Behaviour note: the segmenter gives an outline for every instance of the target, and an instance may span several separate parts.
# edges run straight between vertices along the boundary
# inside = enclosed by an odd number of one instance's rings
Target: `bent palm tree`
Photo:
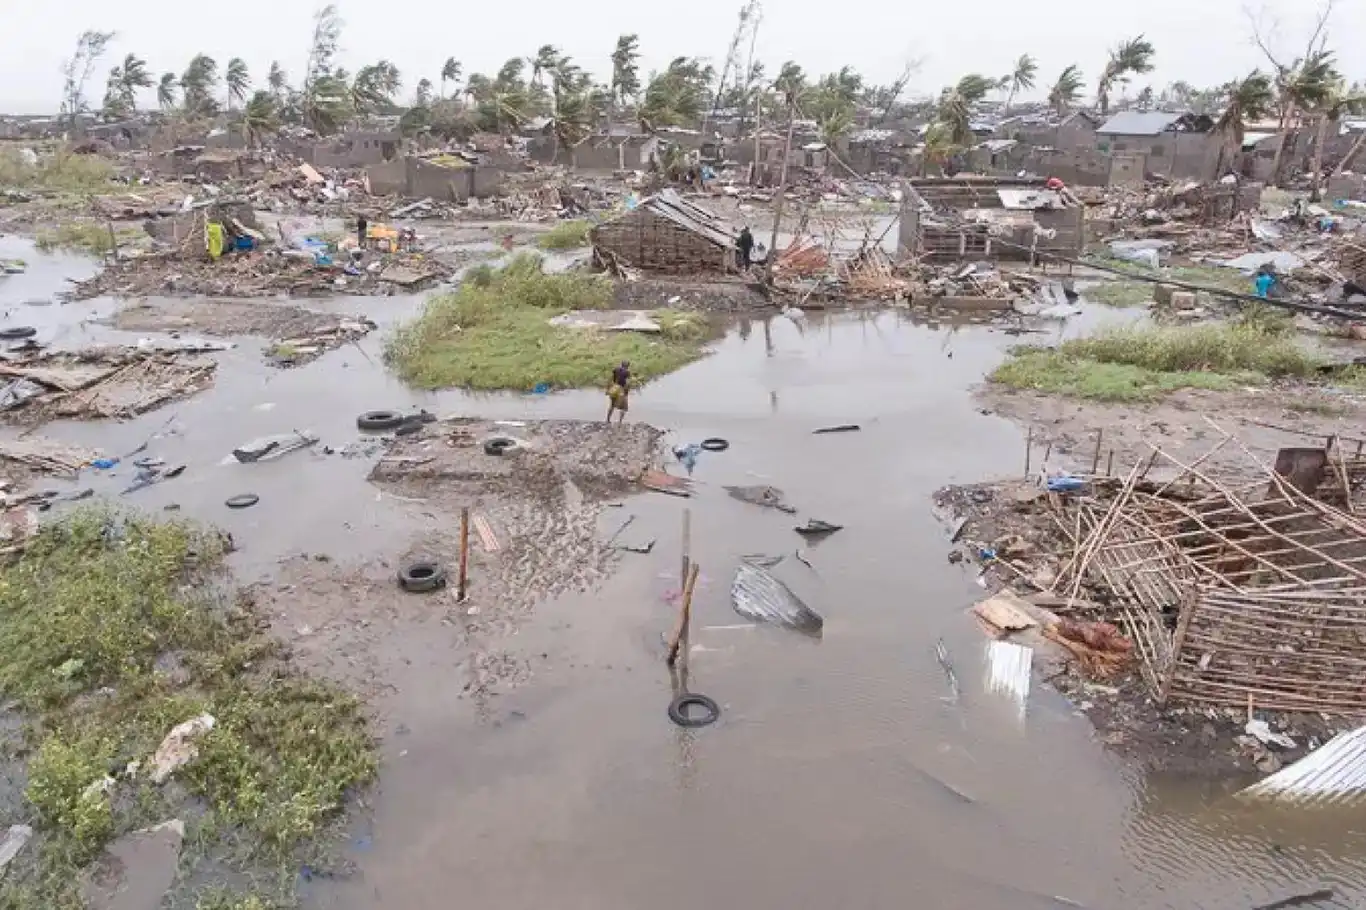
[[[1111,51],[1109,60],[1103,70],[1097,86],[1097,101],[1102,115],[1108,114],[1111,93],[1115,86],[1127,82],[1130,75],[1150,73],[1154,67],[1152,59],[1155,54],[1155,48],[1142,34],[1122,43]]]
[[[175,74],[171,72],[165,72],[160,78],[157,88],[157,103],[163,110],[167,110],[175,106],[175,95],[178,88],[178,80]]]
[[[1227,103],[1224,111],[1215,125],[1215,134],[1229,138],[1231,147],[1231,157],[1236,156],[1243,143],[1247,121],[1260,119],[1268,115],[1275,100],[1270,77],[1255,70],[1244,79],[1230,83],[1224,87]],[[1221,146],[1219,165],[1215,171],[1222,170],[1225,148]]]
[[[458,85],[462,74],[462,65],[453,57],[449,57],[445,62],[440,73],[440,78],[442,90],[442,96],[445,97],[445,87],[448,82]]]
[[[283,101],[287,84],[287,75],[277,60],[271,64],[267,78],[267,84],[271,93],[277,101]]]
[[[1017,60],[1011,73],[1008,77],[1010,90],[1005,107],[1008,112],[1018,92],[1023,89],[1028,90],[1034,88],[1038,69],[1037,61],[1028,54],[1024,54]]]
[[[231,111],[233,101],[240,103],[244,101],[251,82],[245,61],[240,58],[231,58],[225,72],[225,82],[228,94],[228,106]]]
[[[1078,101],[1084,81],[1084,77],[1077,65],[1073,64],[1065,68],[1049,92],[1048,101],[1051,107],[1060,115],[1065,115]]]

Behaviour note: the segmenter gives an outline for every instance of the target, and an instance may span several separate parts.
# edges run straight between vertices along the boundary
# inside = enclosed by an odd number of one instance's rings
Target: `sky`
[[[922,61],[908,93],[929,96],[969,71],[1003,76],[1023,52],[1039,60],[1039,97],[1067,64],[1079,64],[1091,89],[1111,45],[1144,33],[1157,47],[1156,70],[1132,84],[1131,94],[1150,84],[1157,90],[1178,79],[1199,87],[1221,84],[1266,64],[1251,39],[1249,11],[1274,28],[1274,45],[1290,58],[1301,52],[1320,0],[1146,0],[1124,3],[1084,0],[976,0],[972,3],[909,3],[904,0],[766,0],[756,54],[774,74],[783,60],[794,59],[813,75],[850,65],[874,82],[891,81],[909,58]],[[338,0],[345,24],[340,62],[351,70],[383,58],[395,62],[404,77],[406,97],[422,76],[438,83],[442,62],[453,55],[469,72],[492,72],[509,56],[531,56],[541,44],[555,44],[582,66],[605,79],[610,70],[608,57],[619,33],[640,35],[642,77],[678,55],[706,57],[720,69],[735,27],[741,0],[695,0],[683,5],[624,0],[518,0],[514,3],[454,3],[449,0],[403,0],[397,3]],[[181,0],[60,0],[56,8],[22,0],[0,0],[0,112],[49,114],[58,108],[62,81],[60,69],[83,29],[116,30],[117,37],[86,92],[97,106],[108,69],[130,51],[147,60],[151,73],[181,72],[192,55],[203,52],[223,63],[240,55],[260,83],[272,61],[279,60],[295,82],[303,71],[316,3],[311,0],[238,0],[217,6],[189,4]],[[1336,0],[1329,46],[1348,47],[1348,36],[1366,34],[1366,0]],[[1366,79],[1366,61],[1348,53],[1342,66],[1349,80]],[[150,107],[155,96],[149,91],[139,103]]]

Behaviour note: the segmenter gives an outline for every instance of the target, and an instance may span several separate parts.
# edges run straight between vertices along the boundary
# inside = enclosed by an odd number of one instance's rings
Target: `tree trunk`
[[[1289,109],[1281,111],[1278,126],[1278,142],[1272,168],[1271,185],[1276,187],[1279,183],[1280,171],[1287,135],[1287,127],[1289,116]]]
[[[1315,147],[1312,162],[1311,192],[1310,197],[1310,202],[1319,202],[1322,197],[1322,168],[1323,148],[1326,137],[1327,127],[1329,118],[1325,115],[1320,115],[1315,141]]]

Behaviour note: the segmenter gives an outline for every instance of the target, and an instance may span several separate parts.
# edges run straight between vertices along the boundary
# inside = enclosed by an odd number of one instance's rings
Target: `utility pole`
[[[773,269],[777,254],[778,235],[785,204],[785,198],[792,142],[795,125],[795,98],[789,97],[787,106],[789,121],[786,139],[775,211],[774,222],[765,273],[765,285],[771,285]]]

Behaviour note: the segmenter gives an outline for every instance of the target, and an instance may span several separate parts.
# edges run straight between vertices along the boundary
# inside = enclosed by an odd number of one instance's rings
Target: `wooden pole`
[[[1031,464],[1032,448],[1033,430],[1031,425],[1028,429],[1026,444],[1026,449],[1024,471],[1024,478],[1028,479],[1030,472]]]
[[[111,247],[111,253],[113,260],[117,261],[119,257],[119,252],[117,236],[115,230],[112,220],[108,222],[108,229]]]
[[[699,564],[693,563],[690,568],[682,593],[680,614],[678,624],[670,641],[667,659],[668,666],[672,666],[676,663],[682,642],[687,639],[690,623],[691,603],[700,568]]]
[[[1093,461],[1090,474],[1094,478],[1097,473],[1100,457],[1103,435],[1103,427],[1097,430],[1096,444],[1093,457]]]
[[[777,254],[778,236],[784,208],[792,142],[795,126],[795,106],[789,98],[788,109],[789,124],[786,136],[784,156],[780,176],[780,183],[777,193],[774,222],[765,273],[765,284],[771,284],[773,269]]]
[[[681,566],[680,579],[681,583],[686,582],[688,575],[690,563],[690,533],[691,515],[690,508],[684,508],[683,513],[681,551]]]
[[[461,515],[459,569],[457,596],[458,602],[464,602],[467,592],[467,580],[470,512],[469,507],[462,507]]]

